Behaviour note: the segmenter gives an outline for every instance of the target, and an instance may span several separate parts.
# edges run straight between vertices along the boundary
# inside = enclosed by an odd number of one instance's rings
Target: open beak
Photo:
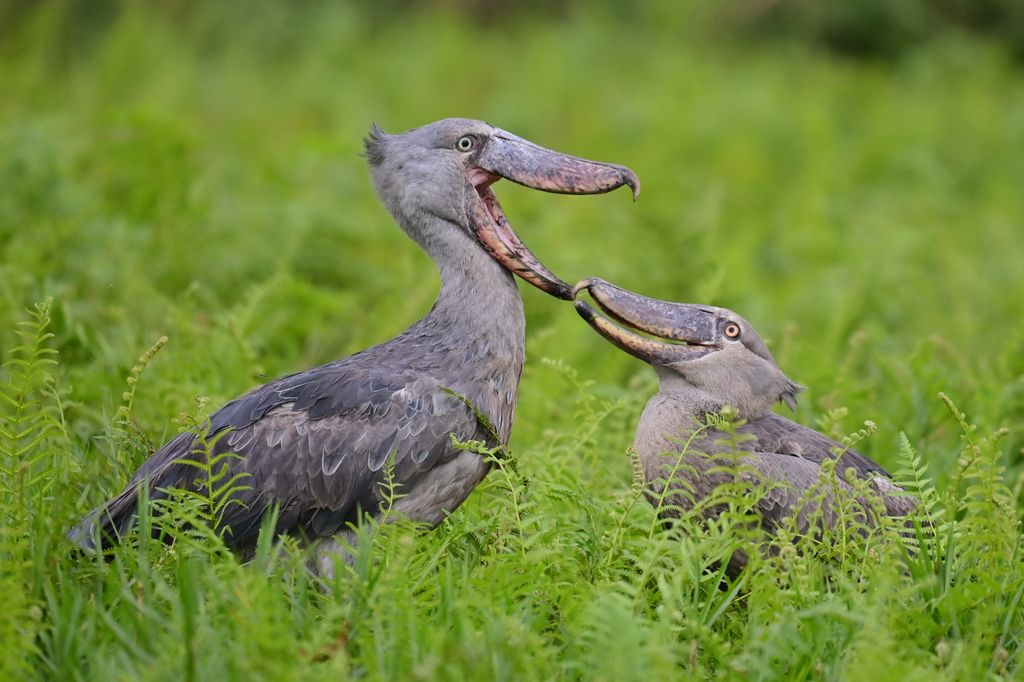
[[[719,326],[720,312],[718,308],[663,301],[635,294],[597,278],[589,278],[578,283],[573,291],[574,298],[582,291],[588,291],[593,300],[609,316],[623,325],[618,324],[602,316],[589,304],[577,298],[575,304],[577,312],[603,337],[627,353],[652,364],[668,364],[684,360],[693,360],[712,353],[721,347]]]
[[[522,242],[507,220],[490,186],[501,177],[521,185],[548,192],[567,194],[595,194],[608,192],[624,185],[631,187],[635,201],[640,188],[638,176],[626,167],[587,160],[562,154],[544,148],[499,129],[491,136],[475,158],[468,178],[476,191],[468,195],[466,210],[476,237],[489,254],[511,272],[551,295],[566,300],[573,300],[573,288],[546,268]]]

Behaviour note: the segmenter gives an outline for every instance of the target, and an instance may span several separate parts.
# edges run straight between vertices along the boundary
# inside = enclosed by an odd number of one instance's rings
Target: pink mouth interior
[[[484,211],[471,211],[470,216],[474,223],[473,227],[480,242],[489,253],[505,267],[525,280],[551,294],[551,288],[558,290],[556,295],[567,299],[571,297],[571,287],[551,272],[535,257],[518,236],[509,223],[490,185],[500,180],[500,176],[476,168],[471,170],[468,178],[479,196]]]

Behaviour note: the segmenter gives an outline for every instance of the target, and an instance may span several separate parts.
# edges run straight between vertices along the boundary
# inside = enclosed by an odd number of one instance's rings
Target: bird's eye
[[[736,322],[730,322],[725,325],[724,329],[724,333],[727,338],[732,339],[738,339],[741,334],[741,328]]]
[[[471,151],[475,145],[475,139],[470,135],[466,135],[461,137],[460,137],[456,143],[457,150],[464,152]]]

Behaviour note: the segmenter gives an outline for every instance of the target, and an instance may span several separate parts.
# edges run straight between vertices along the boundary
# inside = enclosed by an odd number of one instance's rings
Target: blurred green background
[[[259,382],[346,355],[395,335],[427,311],[439,287],[434,265],[396,227],[371,191],[360,142],[372,121],[395,132],[448,116],[477,117],[558,151],[630,165],[644,182],[635,206],[624,192],[586,198],[545,195],[502,182],[495,188],[512,223],[539,258],[569,282],[594,274],[650,296],[729,306],[758,326],[785,372],[808,387],[796,418],[850,432],[873,419],[879,431],[859,447],[886,466],[894,466],[899,432],[906,432],[940,483],[948,480],[961,451],[960,430],[936,395],[944,390],[984,432],[1009,427],[998,453],[1019,508],[1024,440],[1024,7],[1018,0],[918,0],[829,3],[795,0],[503,3],[490,0],[435,2],[29,2],[0,0],[0,330],[12,330],[32,303],[52,295],[58,386],[73,447],[68,481],[52,511],[52,536],[120,485],[145,446],[127,456],[108,438],[129,370],[159,336],[170,338],[142,376],[130,415],[143,443],[158,445],[180,428],[172,418],[184,412],[207,412]],[[596,499],[612,500],[631,483],[626,448],[643,402],[656,386],[649,369],[604,343],[564,304],[525,286],[529,352],[511,448],[536,479],[551,466],[550,454]],[[617,402],[601,424],[580,435],[577,390],[557,361],[573,368],[593,396]],[[478,493],[460,511],[461,519],[484,518],[495,494]],[[0,355],[8,357],[17,337],[0,333]],[[114,656],[109,668],[123,675],[135,669]]]
[[[161,438],[161,425],[199,393],[219,404],[260,379],[325,362],[394,335],[428,309],[438,286],[432,265],[395,226],[372,194],[359,150],[371,120],[394,132],[447,116],[476,117],[565,152],[628,164],[640,174],[645,190],[635,207],[621,194],[588,198],[547,196],[504,184],[498,189],[511,220],[536,253],[567,281],[595,274],[651,296],[729,305],[750,319],[770,339],[782,368],[809,387],[801,417],[809,420],[825,407],[856,406],[851,426],[868,417],[880,423],[879,458],[901,428],[925,446],[941,431],[935,394],[940,388],[971,405],[989,425],[1014,424],[1023,412],[1020,308],[1024,211],[1024,94],[1019,62],[1018,4],[939,2],[808,3],[527,3],[510,7],[494,2],[385,3],[7,2],[0,5],[0,326],[10,328],[28,302],[55,296],[58,343],[73,405],[72,427],[86,441],[119,400],[118,378],[161,333],[171,340],[153,367],[139,417]],[[599,341],[569,308],[526,287],[531,358],[559,357],[600,383],[619,384],[645,369]],[[525,374],[517,439],[535,439],[559,399],[533,361]],[[1015,464],[1024,441],[1016,430],[1010,452]]]

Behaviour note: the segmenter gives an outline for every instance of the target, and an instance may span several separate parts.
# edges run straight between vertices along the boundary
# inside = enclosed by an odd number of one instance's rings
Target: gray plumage
[[[380,483],[384,480],[384,465],[393,452],[394,479],[404,493],[415,494],[416,483],[435,467],[460,457],[478,462],[464,482],[464,495],[435,500],[416,520],[433,525],[458,506],[488,470],[481,457],[451,448],[449,433],[461,439],[491,440],[470,409],[444,388],[463,395],[491,418],[503,442],[508,439],[514,410],[514,398],[522,366],[522,321],[507,341],[507,362],[496,363],[486,356],[436,344],[443,341],[444,315],[435,311],[395,339],[335,363],[269,383],[230,403],[212,416],[209,433],[227,432],[212,447],[212,453],[234,452],[242,458],[232,462],[232,472],[246,475],[240,483],[251,488],[235,495],[241,505],[229,505],[223,524],[231,527],[230,545],[244,547],[253,544],[264,512],[272,502],[281,504],[278,533],[300,529],[313,537],[329,537],[354,520],[359,509],[374,512],[381,501]],[[123,493],[103,509],[118,534],[124,533],[136,505],[138,484],[146,479],[158,498],[162,487],[192,488],[199,470],[178,460],[189,458],[196,440],[185,432],[144,462]],[[426,346],[433,349],[428,353],[408,352]]]
[[[300,534],[311,540],[335,536],[363,512],[374,514],[381,504],[386,462],[392,457],[399,497],[394,510],[431,527],[459,506],[489,470],[482,456],[452,447],[451,438],[481,440],[492,446],[508,441],[514,416],[516,395],[524,360],[524,312],[512,271],[551,294],[568,299],[571,289],[541,265],[511,230],[489,186],[502,177],[546,191],[583,194],[608,191],[625,183],[637,190],[636,177],[628,169],[566,156],[536,146],[477,120],[448,119],[398,135],[387,135],[374,125],[365,143],[375,190],[398,223],[438,264],[443,284],[431,312],[394,339],[338,361],[268,383],[225,405],[212,416],[208,433],[213,455],[230,452],[240,456],[226,460],[247,490],[238,492],[221,523],[230,527],[229,544],[240,549],[253,546],[264,514],[273,504],[281,507],[276,532]],[[185,432],[162,447],[140,467],[121,494],[89,514],[69,535],[78,544],[91,548],[98,534],[104,542],[118,540],[130,526],[136,511],[140,486],[145,482],[157,499],[169,488],[196,488],[198,469],[184,461],[197,456],[197,437]],[[485,428],[466,401],[486,417],[495,431]]]
[[[686,344],[682,345],[639,335],[602,317],[582,299],[576,302],[578,312],[603,336],[624,350],[652,364],[659,378],[660,391],[648,401],[638,424],[634,443],[647,481],[649,499],[658,504],[663,499],[668,515],[691,509],[734,476],[727,466],[737,449],[741,481],[763,493],[755,504],[764,530],[770,534],[795,513],[797,530],[803,534],[816,532],[815,523],[832,526],[837,522],[836,491],[859,502],[858,522],[870,523],[871,502],[847,483],[848,475],[866,482],[889,516],[904,516],[912,511],[916,503],[892,482],[890,474],[872,460],[814,430],[772,412],[772,406],[780,401],[795,406],[795,395],[802,389],[783,374],[754,328],[745,319],[726,309],[666,302],[640,296],[594,278],[577,284],[576,291],[588,290],[596,303],[611,317],[649,335]],[[709,415],[718,415],[728,406],[743,422],[734,445],[721,429],[703,427]],[[733,576],[746,564],[746,557],[737,552],[727,569]],[[835,461],[836,480],[822,477],[822,463]],[[713,508],[706,513],[717,514],[720,510]]]

